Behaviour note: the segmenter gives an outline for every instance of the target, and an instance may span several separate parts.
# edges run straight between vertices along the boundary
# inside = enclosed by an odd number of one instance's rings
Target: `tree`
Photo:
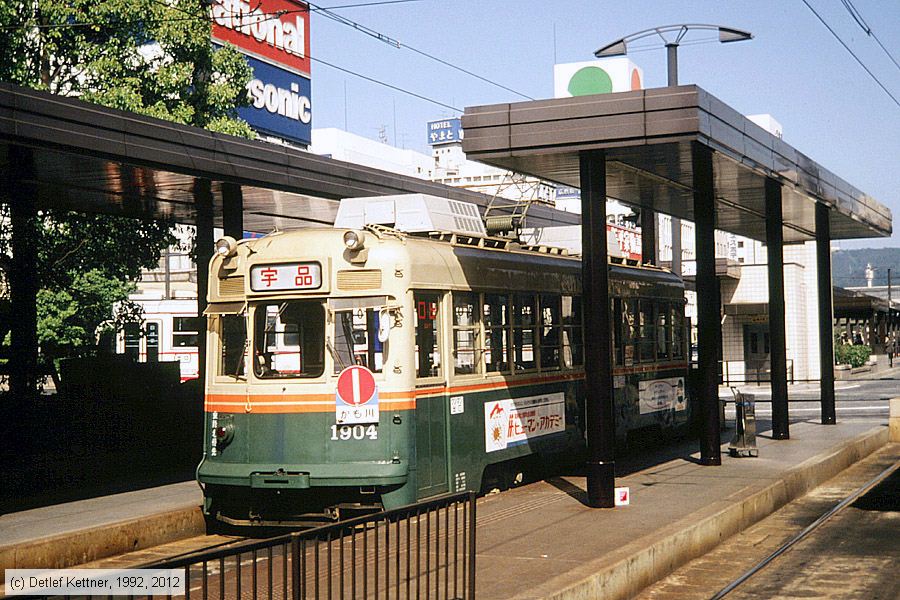
[[[215,48],[210,42],[209,0],[8,0],[0,4],[0,80],[176,122],[245,137],[255,136],[247,123],[236,116],[236,108],[247,104],[246,85],[253,73],[242,56],[231,47]],[[98,325],[111,317],[114,304],[125,308],[124,316],[131,312],[124,302],[143,268],[155,266],[162,250],[174,242],[169,223],[105,215],[88,215],[48,209],[37,214],[37,270],[41,287],[37,297],[39,332],[42,350],[48,358],[82,353],[91,347]],[[0,266],[15,258],[15,249],[10,248],[9,218],[0,218]]]

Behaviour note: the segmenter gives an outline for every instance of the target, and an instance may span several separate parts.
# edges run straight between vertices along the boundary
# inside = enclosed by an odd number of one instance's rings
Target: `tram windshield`
[[[335,321],[334,350],[333,354],[335,375],[350,365],[363,365],[373,372],[382,372],[384,345],[379,340],[377,334],[380,322],[379,312],[377,308],[358,308],[351,310],[341,310],[335,312]]]
[[[256,376],[264,379],[302,377],[320,377],[324,370],[324,352],[325,310],[320,300],[297,300],[291,301],[264,303],[256,306],[254,324],[254,368]]]

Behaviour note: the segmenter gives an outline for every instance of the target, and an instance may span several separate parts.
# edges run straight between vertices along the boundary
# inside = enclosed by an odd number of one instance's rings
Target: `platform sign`
[[[450,143],[458,143],[462,141],[463,136],[463,132],[460,118],[454,118],[427,122],[428,143],[433,146]]]
[[[615,487],[615,499],[614,506],[628,506],[630,503],[630,487]]]
[[[377,423],[379,419],[378,389],[373,375],[370,370],[362,366],[354,365],[344,369],[338,377],[336,395],[336,421],[338,425],[347,424],[354,424]]]
[[[484,405],[485,439],[486,452],[503,450],[509,447],[526,443],[530,439],[565,431],[565,394],[560,392],[550,394],[488,402]]]

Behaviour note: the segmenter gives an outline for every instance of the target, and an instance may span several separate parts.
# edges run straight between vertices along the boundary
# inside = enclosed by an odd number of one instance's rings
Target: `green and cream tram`
[[[583,341],[580,260],[544,249],[523,249],[512,241],[457,233],[406,234],[390,227],[369,225],[359,229],[309,229],[271,234],[255,240],[220,240],[210,266],[205,453],[196,475],[205,492],[205,515],[232,524],[298,523],[318,518],[337,518],[343,509],[399,506],[448,492],[481,489],[486,471],[531,456],[547,461],[578,454],[584,448]],[[618,438],[624,439],[630,429],[675,429],[688,423],[690,409],[685,392],[686,364],[683,283],[664,269],[611,264],[615,400]]]

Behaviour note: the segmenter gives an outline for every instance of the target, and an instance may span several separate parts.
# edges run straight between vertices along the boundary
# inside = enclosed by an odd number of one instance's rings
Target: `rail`
[[[429,501],[264,540],[253,540],[237,545],[144,565],[148,568],[184,569],[186,584],[185,598],[219,599],[248,597],[286,600],[347,598],[422,599],[472,600],[475,596],[475,523],[476,496],[473,492],[445,496]]]

